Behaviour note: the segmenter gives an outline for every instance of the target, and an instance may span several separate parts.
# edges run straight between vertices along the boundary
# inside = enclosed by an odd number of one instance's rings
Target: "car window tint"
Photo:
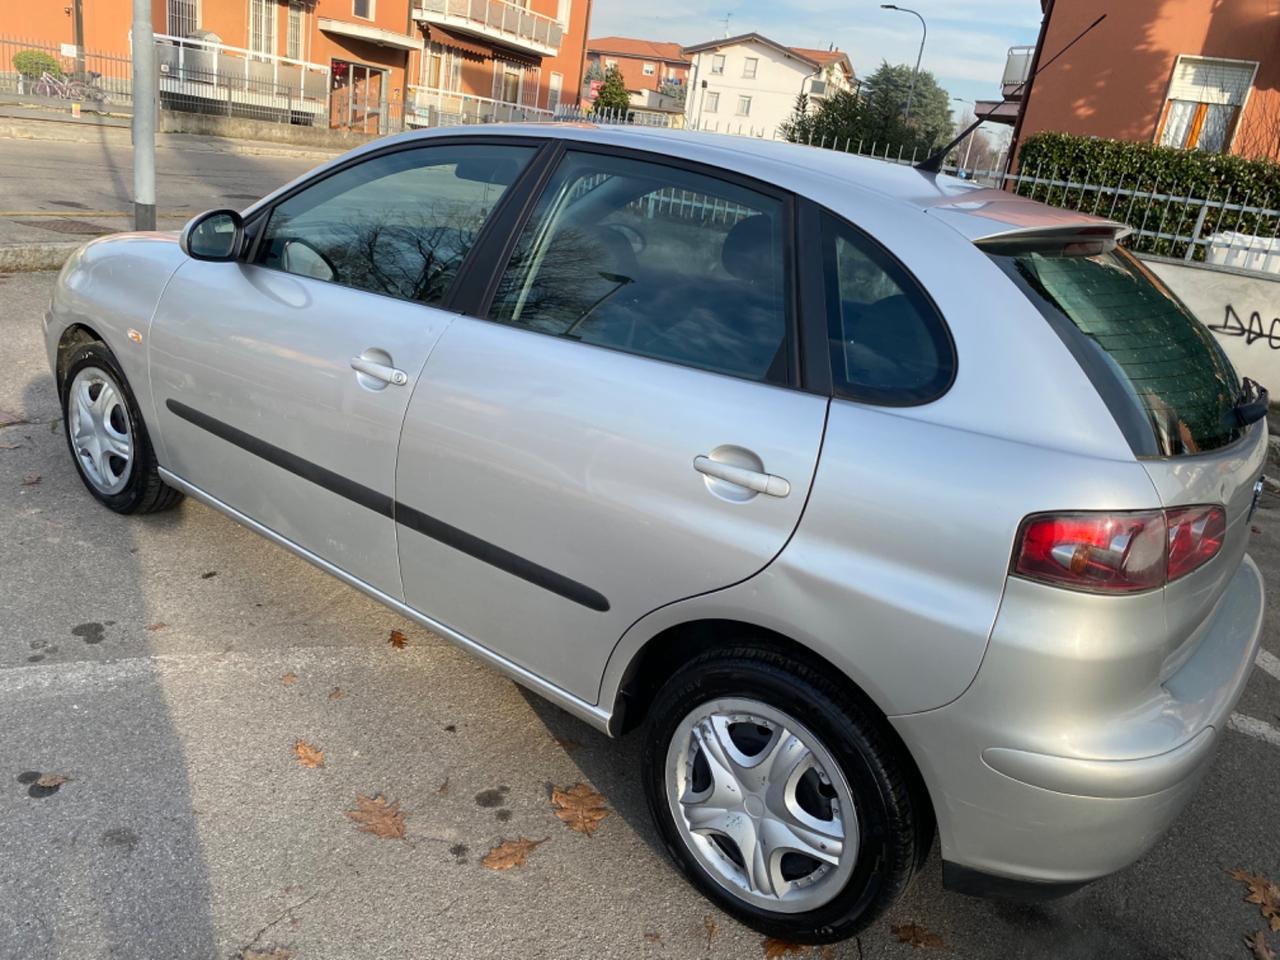
[[[836,391],[855,399],[888,404],[922,403],[935,398],[948,386],[955,366],[951,343],[936,309],[902,267],[873,242],[852,227],[828,217],[824,231],[830,354]]]
[[[324,179],[280,203],[270,215],[256,262],[281,270],[402,299],[431,304],[440,303],[490,212],[533,154],[534,147],[472,144],[423,147],[380,155]]]
[[[491,318],[550,334],[690,366],[761,381],[786,382],[788,366],[787,312],[783,202],[722,180],[663,165],[624,158],[570,152],[553,175],[502,276],[490,314]]]

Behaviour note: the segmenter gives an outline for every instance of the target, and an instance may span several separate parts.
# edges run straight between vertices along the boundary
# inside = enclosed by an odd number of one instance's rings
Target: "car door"
[[[490,212],[536,150],[529,144],[478,141],[419,145],[382,152],[320,176],[276,202],[259,226],[255,248],[244,263],[187,262],[177,271],[161,298],[149,337],[151,381],[168,468],[184,480],[314,554],[397,599],[403,598],[395,549],[394,484],[397,442],[409,398],[429,353],[454,315],[441,308],[467,253]]]
[[[402,436],[396,481],[401,568],[407,603],[581,699],[594,703],[608,652],[630,624],[658,606],[750,578],[781,550],[800,518],[821,443],[828,397],[798,389],[793,278],[788,261],[791,199],[769,187],[645,157],[573,148],[562,156],[479,310],[488,318],[459,317],[443,335],[411,400]]]

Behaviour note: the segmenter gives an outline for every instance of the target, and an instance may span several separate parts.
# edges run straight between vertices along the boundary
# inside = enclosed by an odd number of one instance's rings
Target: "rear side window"
[[[781,200],[711,176],[644,160],[569,151],[553,175],[500,280],[490,313],[492,319],[572,340],[757,381],[787,383],[789,354],[784,204]]]
[[[835,392],[852,399],[885,405],[911,405],[931,401],[945,392],[954,377],[955,359],[951,339],[933,304],[901,266],[877,244],[847,224],[827,216],[824,223],[825,270],[830,353]]]
[[[992,256],[1015,280],[1052,322],[1065,318],[1084,346],[1120,383],[1129,403],[1136,406],[1154,434],[1154,449],[1135,448],[1135,453],[1168,456],[1194,454],[1225,446],[1241,436],[1235,409],[1241,394],[1239,377],[1210,332],[1153,276],[1133,256],[1118,248],[1101,253],[1051,251]]]

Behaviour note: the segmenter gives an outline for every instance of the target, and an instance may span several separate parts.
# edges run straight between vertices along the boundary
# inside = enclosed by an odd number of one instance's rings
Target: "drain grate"
[[[86,221],[70,218],[51,218],[47,220],[12,220],[12,222],[25,226],[37,228],[58,233],[80,235],[98,235],[113,232],[113,228],[104,226]]]

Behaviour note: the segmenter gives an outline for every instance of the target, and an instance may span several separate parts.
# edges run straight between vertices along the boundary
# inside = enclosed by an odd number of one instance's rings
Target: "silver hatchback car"
[[[247,209],[197,216],[181,235],[127,234],[88,243],[64,267],[45,324],[73,461],[90,492],[114,511],[142,514],[191,494],[479,656],[587,722],[615,736],[643,727],[643,788],[667,849],[688,879],[721,907],[768,934],[808,942],[848,937],[893,904],[940,835],[944,882],[965,892],[1054,896],[1124,867],[1153,845],[1187,802],[1207,766],[1257,653],[1264,602],[1260,573],[1245,551],[1265,453],[1265,391],[1239,379],[1212,337],[1139,262],[1116,246],[1124,227],[914,169],[786,144],[663,131],[548,125],[422,131],[378,141],[325,165]]]

